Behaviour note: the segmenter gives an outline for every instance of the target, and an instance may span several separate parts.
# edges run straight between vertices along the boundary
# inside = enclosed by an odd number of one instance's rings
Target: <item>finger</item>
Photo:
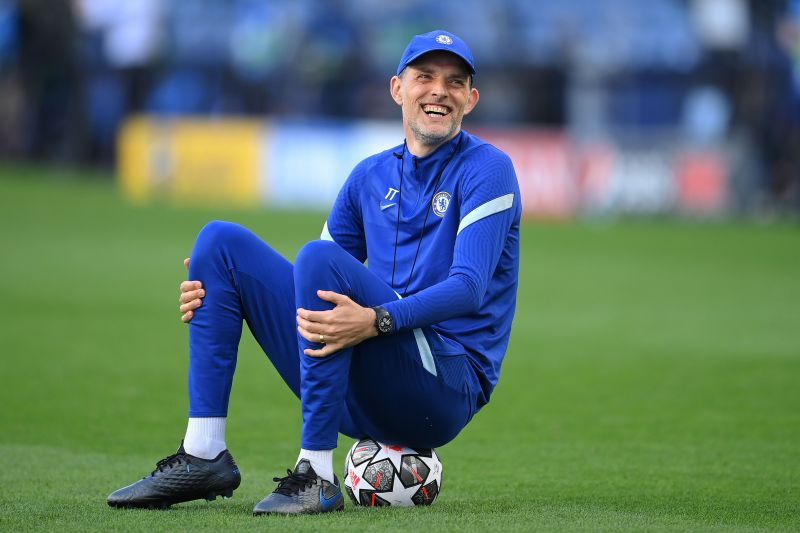
[[[311,311],[301,308],[297,309],[297,315],[311,322],[321,324],[328,323],[332,320],[331,311]]]
[[[302,327],[298,325],[297,329],[298,333],[306,340],[310,342],[314,342],[318,343],[319,339],[319,334],[313,333]]]
[[[337,305],[344,303],[350,300],[347,296],[331,291],[318,290],[317,294],[320,299],[333,303]]]
[[[202,305],[202,300],[198,299],[182,304],[179,309],[181,313],[185,313],[189,311],[192,311],[198,308]]]
[[[327,334],[309,330],[299,325],[297,328],[298,333],[306,340],[312,343],[320,345],[324,345],[333,342],[332,338]]]
[[[296,320],[298,327],[303,329],[303,330],[311,332],[312,323],[306,320],[299,316],[297,316]]]
[[[193,311],[189,311],[185,313],[181,316],[181,318],[182,322],[186,323],[190,322],[194,315]]]
[[[183,292],[179,295],[179,303],[187,303],[192,300],[205,297],[205,291],[201,289]]]
[[[187,269],[188,270],[190,263],[190,258],[185,258],[183,262],[184,265]]]
[[[205,297],[205,290],[201,289],[190,291],[182,292],[179,297],[179,302],[183,304],[196,299],[201,299]]]
[[[202,282],[195,280],[191,280],[187,281],[183,281],[180,285],[180,291],[184,292],[192,290],[196,290],[202,288]]]
[[[310,333],[315,334],[323,334],[329,336],[333,333],[330,327],[326,325],[306,320],[299,316],[298,315],[297,320],[297,325],[303,328]]]

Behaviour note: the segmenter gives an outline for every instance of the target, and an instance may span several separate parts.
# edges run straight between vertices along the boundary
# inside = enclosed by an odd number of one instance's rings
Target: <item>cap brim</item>
[[[438,51],[443,51],[459,57],[465,64],[470,74],[475,75],[476,71],[467,58],[463,55],[446,46],[441,46],[428,49],[421,51],[407,59],[401,70],[397,72],[398,76],[405,68],[418,59],[426,54]]]

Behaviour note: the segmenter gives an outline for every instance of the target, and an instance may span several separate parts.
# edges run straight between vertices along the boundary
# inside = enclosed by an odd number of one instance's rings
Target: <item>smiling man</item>
[[[492,146],[460,129],[462,120],[478,103],[473,56],[465,42],[447,31],[435,31],[412,38],[389,85],[392,99],[402,108],[405,142],[359,163],[340,191],[319,239],[303,246],[293,265],[244,227],[224,222],[209,222],[197,237],[189,265],[189,281],[181,283],[181,318],[190,324],[189,419],[184,441],[178,452],[160,461],[151,475],[108,496],[112,507],[164,507],[187,500],[231,495],[241,477],[224,440],[227,411],[242,324],[246,322],[265,353],[302,404],[301,449],[293,470],[277,481],[278,487],[254,507],[254,514],[298,514],[341,510],[345,502],[331,462],[339,434],[420,448],[437,448],[452,440],[489,400],[499,377],[515,309],[518,274],[520,204],[518,183],[509,157]]]

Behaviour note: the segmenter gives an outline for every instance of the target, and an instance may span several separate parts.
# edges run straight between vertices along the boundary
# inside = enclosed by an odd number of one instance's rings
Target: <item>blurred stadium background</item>
[[[800,314],[800,231],[800,0],[455,0],[390,2],[383,0],[0,0],[0,421],[0,529],[125,530],[287,528],[281,520],[254,521],[248,514],[296,452],[300,409],[247,333],[242,342],[229,420],[229,441],[245,477],[233,501],[182,505],[169,513],[115,513],[105,508],[105,495],[140,475],[177,445],[185,423],[186,335],[177,313],[177,289],[194,237],[205,221],[216,218],[244,223],[291,260],[304,242],[317,237],[335,193],[356,160],[402,141],[399,111],[388,96],[387,83],[411,34],[446,28],[468,40],[478,60],[481,103],[464,125],[509,153],[517,169],[525,208],[518,308],[508,357],[491,403],[454,442],[440,450],[446,477],[438,504],[412,513],[349,510],[325,523],[333,530],[800,530]],[[294,530],[319,531],[320,521],[310,516],[291,523]],[[341,440],[336,462],[340,465],[349,442]]]
[[[240,205],[302,205],[326,208],[355,161],[379,148],[399,143],[398,110],[387,94],[387,81],[409,36],[439,26],[468,37],[481,70],[476,81],[484,99],[465,125],[507,151],[516,163],[528,215],[563,218],[587,214],[683,214],[704,216],[796,213],[800,206],[800,2],[796,0],[604,0],[460,0],[388,2],[373,0],[206,0],[198,2],[87,0],[1,0],[0,7],[0,154],[4,159],[114,167],[132,197],[140,200],[164,195]]]

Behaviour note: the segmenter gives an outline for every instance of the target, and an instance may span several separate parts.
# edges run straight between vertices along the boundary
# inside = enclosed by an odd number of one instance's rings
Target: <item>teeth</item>
[[[443,106],[433,105],[424,105],[423,109],[425,113],[430,114],[446,115],[449,112],[447,108]]]

